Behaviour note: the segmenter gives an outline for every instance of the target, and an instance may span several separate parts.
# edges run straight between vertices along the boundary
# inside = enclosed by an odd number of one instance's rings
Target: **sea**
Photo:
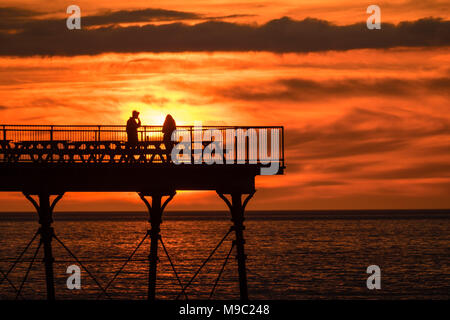
[[[293,300],[320,299],[450,299],[450,210],[393,210],[367,211],[250,211],[246,213],[245,245],[249,298]],[[147,237],[127,264],[124,264],[144,237],[149,227],[146,212],[55,212],[53,225],[56,235],[64,245],[53,239],[54,271],[56,298],[64,300],[79,299],[143,300],[147,298],[150,242]],[[239,280],[233,231],[229,234],[182,294],[181,287],[188,283],[229,230],[232,223],[228,212],[165,212],[160,232],[163,245],[159,244],[156,295],[157,299],[239,299]],[[46,286],[42,246],[33,261],[40,240],[33,242],[7,278],[3,277],[38,229],[36,213],[0,213],[0,300],[29,299],[34,300],[46,299]],[[77,266],[80,271],[80,289],[74,288]],[[379,288],[373,288],[375,275],[379,280]],[[100,287],[105,288],[115,275],[105,294]],[[380,271],[373,273],[370,266],[376,266]]]

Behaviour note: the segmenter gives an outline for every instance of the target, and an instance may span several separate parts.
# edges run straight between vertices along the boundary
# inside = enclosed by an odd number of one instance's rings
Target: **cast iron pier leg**
[[[236,247],[237,253],[236,257],[238,265],[240,296],[240,300],[248,300],[247,272],[246,271],[246,257],[244,249],[245,240],[244,238],[243,231],[245,230],[244,221],[245,220],[244,216],[245,208],[249,200],[253,197],[254,193],[249,194],[242,204],[242,198],[241,200],[242,193],[237,192],[235,193],[231,193],[231,203],[223,194],[218,192],[218,194],[225,202],[229,208],[232,217],[232,221],[234,225],[235,234],[236,238]]]
[[[175,195],[175,191],[167,194],[158,193],[148,193],[150,194],[139,193],[139,195],[146,205],[148,209],[149,213],[149,221],[151,225],[151,230],[148,230],[150,237],[151,243],[150,243],[149,266],[148,291],[148,300],[155,301],[156,293],[157,266],[158,258],[158,246],[160,235],[160,226],[162,222],[162,214],[166,206],[169,202]],[[162,197],[166,195],[170,196],[162,204]],[[150,196],[152,199],[152,204],[149,203],[145,196]]]
[[[54,274],[53,269],[54,258],[52,252],[52,239],[54,235],[54,230],[51,225],[53,221],[52,216],[55,205],[62,197],[63,193],[57,196],[50,206],[50,193],[43,192],[38,194],[39,204],[28,194],[24,193],[25,197],[35,206],[39,217],[39,223],[41,226],[39,230],[41,240],[40,240],[44,247],[44,259],[46,279],[47,295],[47,300],[55,300]]]
[[[53,267],[54,259],[52,253],[52,240],[54,231],[51,225],[53,221],[52,216],[50,209],[50,200],[48,194],[39,194],[40,211],[39,214],[39,222],[41,225],[40,231],[41,237],[41,241],[44,247],[44,258],[46,278],[47,294],[47,300],[55,300],[54,276],[53,271]]]

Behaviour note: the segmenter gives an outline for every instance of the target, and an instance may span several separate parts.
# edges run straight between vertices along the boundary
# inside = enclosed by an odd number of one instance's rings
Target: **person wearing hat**
[[[128,141],[128,145],[132,147],[136,146],[138,142],[138,128],[141,127],[141,121],[139,118],[139,112],[135,110],[132,113],[132,115],[127,122],[126,129]]]

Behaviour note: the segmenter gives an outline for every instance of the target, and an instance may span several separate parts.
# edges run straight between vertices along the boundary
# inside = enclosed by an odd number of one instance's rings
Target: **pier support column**
[[[64,193],[58,195],[50,205],[50,193],[42,192],[37,194],[39,203],[34,200],[30,194],[24,193],[24,195],[33,205],[36,209],[39,217],[39,224],[42,226],[39,228],[40,240],[44,248],[44,259],[46,279],[47,295],[47,300],[55,300],[54,274],[53,269],[54,258],[52,252],[52,241],[54,234],[54,230],[52,226],[53,219],[52,217],[54,208],[56,204],[62,197]]]
[[[244,194],[238,192],[234,193],[230,193],[231,197],[231,202],[227,199],[223,193],[217,192],[219,196],[223,199],[229,208],[231,215],[231,221],[233,222],[235,233],[236,239],[235,241],[237,254],[236,257],[238,265],[240,296],[240,300],[248,300],[247,272],[246,267],[246,257],[244,248],[245,242],[243,231],[245,230],[244,221],[245,220],[244,216],[245,208],[248,202],[253,196],[255,192],[248,194],[243,203],[242,200],[242,195]]]
[[[154,301],[156,296],[157,263],[158,261],[158,246],[160,235],[160,226],[162,222],[162,214],[168,203],[172,200],[176,193],[175,191],[167,193],[138,193],[141,199],[143,200],[147,207],[149,212],[149,220],[151,227],[151,229],[147,231],[149,233],[151,242],[150,244],[149,265],[148,292],[148,300]],[[151,205],[145,196],[150,196],[152,200],[151,201]],[[162,196],[169,196],[163,203],[162,200]]]

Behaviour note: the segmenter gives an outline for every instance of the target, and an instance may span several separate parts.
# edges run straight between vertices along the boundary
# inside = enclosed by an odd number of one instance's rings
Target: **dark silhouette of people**
[[[137,145],[138,141],[138,128],[141,127],[141,121],[139,118],[139,113],[138,111],[134,111],[133,110],[132,115],[127,122],[126,129],[127,134],[128,144],[130,147],[134,147]]]
[[[174,144],[174,143],[171,138],[172,134],[176,129],[176,123],[172,116],[168,114],[165,119],[163,126],[162,131],[164,135],[163,137],[163,141],[165,146],[167,155],[167,159],[171,159],[171,152],[173,148]]]

